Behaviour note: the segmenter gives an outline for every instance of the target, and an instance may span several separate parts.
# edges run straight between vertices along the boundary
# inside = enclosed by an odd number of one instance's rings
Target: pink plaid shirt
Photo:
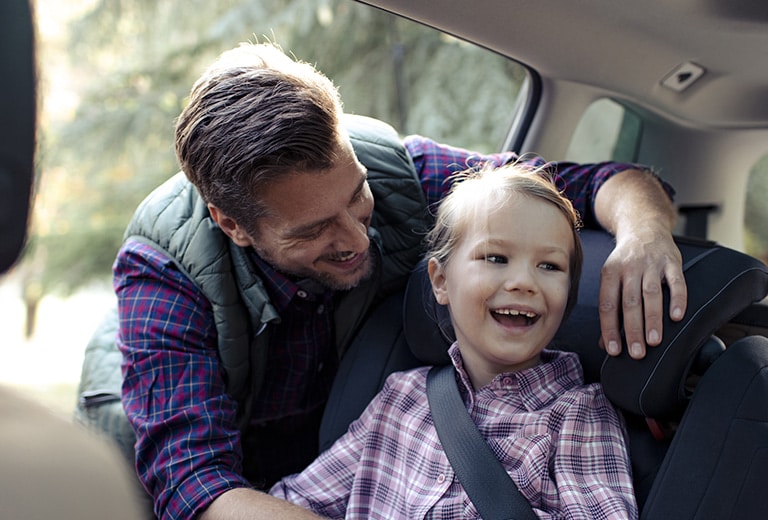
[[[623,421],[597,384],[584,385],[581,367],[576,354],[544,350],[541,364],[525,371],[498,375],[488,386],[473,391],[455,344],[449,352],[460,376],[460,389],[472,418],[523,494],[540,518],[607,519],[638,518]],[[414,370],[391,375],[382,390],[344,436],[302,473],[285,478],[271,489],[271,493],[331,518],[370,519],[479,518],[478,512],[459,483],[438,440],[426,398],[426,377],[428,366]]]

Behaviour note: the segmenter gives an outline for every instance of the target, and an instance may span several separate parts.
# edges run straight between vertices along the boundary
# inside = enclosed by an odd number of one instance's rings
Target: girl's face
[[[501,207],[492,211],[479,210],[473,223],[469,223],[455,250],[444,266],[432,257],[428,269],[437,302],[448,306],[465,367],[476,390],[486,385],[498,374],[525,369],[538,364],[540,352],[550,343],[562,321],[570,288],[570,258],[575,252],[572,231],[566,218],[554,205],[538,198],[515,194]]]

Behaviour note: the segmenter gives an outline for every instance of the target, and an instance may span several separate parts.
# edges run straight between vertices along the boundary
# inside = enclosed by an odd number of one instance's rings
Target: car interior
[[[582,231],[585,256],[578,304],[557,335],[555,346],[579,353],[587,382],[600,381],[627,421],[637,496],[643,518],[757,518],[765,514],[761,500],[768,477],[768,273],[764,257],[745,252],[745,226],[765,224],[745,222],[746,194],[755,166],[768,155],[768,5],[759,0],[649,0],[642,3],[595,0],[591,2],[483,0],[472,2],[449,0],[354,0],[440,31],[523,66],[527,75],[503,140],[503,149],[535,153],[552,160],[594,161],[615,160],[648,164],[675,188],[679,217],[677,231],[689,292],[689,310],[683,322],[665,321],[663,342],[639,362],[624,355],[609,358],[598,346],[597,294],[602,263],[612,248],[612,238],[602,231]],[[321,448],[329,446],[361,412],[391,372],[428,364],[445,364],[452,334],[446,310],[434,302],[423,265],[417,265],[405,290],[384,301],[369,318],[342,361],[320,431]],[[0,86],[14,91],[0,97],[4,121],[14,121],[13,127],[3,126],[0,178],[0,231],[0,272],[13,264],[23,244],[33,170],[34,104],[34,86],[27,56],[2,52],[3,65],[25,72]],[[13,48],[12,31],[0,31],[2,51]],[[612,122],[608,130],[590,125],[595,119]],[[2,23],[15,18],[0,15]]]
[[[720,514],[740,512],[732,518],[746,518],[759,509],[759,488],[768,476],[764,465],[755,464],[732,494],[711,491],[724,476],[698,462],[686,467],[673,466],[686,477],[678,481],[657,478],[667,453],[677,454],[687,449],[685,437],[675,434],[680,427],[695,431],[694,437],[715,424],[714,415],[734,429],[745,428],[752,432],[751,448],[758,452],[768,450],[768,378],[768,344],[751,342],[749,335],[736,342],[739,346],[731,350],[717,334],[719,327],[768,294],[768,269],[762,262],[732,249],[701,240],[677,239],[684,258],[685,277],[690,288],[689,303],[693,309],[680,323],[666,319],[664,340],[641,361],[633,360],[626,353],[613,359],[596,347],[600,333],[597,300],[601,266],[612,248],[612,239],[606,232],[583,230],[582,235],[585,258],[577,305],[556,336],[552,347],[579,353],[587,382],[601,381],[610,400],[622,411],[627,423],[636,494],[641,511],[650,497],[657,502],[644,513],[645,518],[696,518],[704,498],[717,501],[719,507],[705,510],[708,518],[724,518]],[[434,302],[423,261],[414,271],[403,294],[395,294],[374,311],[343,360],[321,426],[320,449],[328,448],[362,411],[390,373],[419,366],[449,364],[447,350],[453,340],[448,310]],[[695,397],[709,386],[721,396],[735,391],[734,403],[742,403],[748,393],[755,401],[737,414],[737,405],[717,405]],[[717,365],[726,367],[735,360],[749,367],[741,382],[749,389],[739,389],[736,373],[710,370]],[[742,443],[742,434],[725,430],[712,443],[723,449]],[[733,466],[744,466],[746,459],[727,460],[726,480],[739,480]],[[703,492],[697,496],[690,481],[699,478]],[[697,424],[687,418],[697,411],[701,414]],[[737,494],[751,484],[751,493]],[[717,457],[712,453],[711,464],[717,464]],[[725,417],[725,409],[736,417]]]
[[[766,153],[768,137],[768,69],[762,65],[768,42],[768,9],[759,1],[696,0],[681,2],[650,1],[641,6],[601,0],[584,4],[558,0],[544,4],[496,0],[468,3],[439,0],[431,2],[375,1],[363,2],[443,31],[524,65],[529,70],[528,102],[513,123],[505,148],[522,152],[533,151],[553,160],[569,159],[574,134],[588,109],[597,102],[609,100],[625,108],[624,119],[635,118],[639,129],[622,137],[631,141],[630,152],[625,158],[653,166],[675,187],[681,212],[681,234],[687,227],[697,235],[740,250],[744,192],[749,168]],[[685,221],[698,219],[706,215],[702,225]]]
[[[16,262],[26,239],[31,189],[33,184],[36,113],[36,79],[34,67],[34,50],[31,14],[22,1],[4,5],[0,20],[7,25],[0,33],[0,63],[4,69],[13,71],[2,84],[0,99],[0,112],[3,116],[0,134],[0,217],[0,273],[4,273]]]
[[[768,151],[768,69],[755,70],[762,49],[768,48],[768,11],[759,2],[652,2],[643,6],[612,2],[513,3],[491,0],[473,4],[446,1],[416,2],[364,2],[439,29],[530,66],[528,101],[531,112],[520,107],[506,143],[509,149],[542,153],[548,157],[568,156],[574,144],[568,140],[592,105],[606,101],[623,106],[622,132],[632,145],[616,143],[612,159],[621,158],[655,166],[676,189],[680,220],[677,236],[689,291],[689,311],[682,322],[665,321],[663,342],[639,362],[624,354],[611,358],[597,347],[599,335],[597,300],[601,265],[612,248],[611,237],[602,232],[583,230],[585,258],[577,307],[557,335],[554,346],[579,352],[587,381],[600,381],[627,421],[638,504],[644,518],[752,518],[762,515],[761,495],[768,471],[768,353],[766,349],[768,274],[764,261],[741,252],[745,186],[752,165]],[[452,333],[446,310],[434,302],[423,264],[415,270],[404,293],[391,298],[376,310],[342,362],[321,430],[321,447],[328,447],[359,414],[390,372],[426,364],[445,364]]]

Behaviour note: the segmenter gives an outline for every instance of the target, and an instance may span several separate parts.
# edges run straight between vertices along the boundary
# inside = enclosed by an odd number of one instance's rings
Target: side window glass
[[[419,134],[440,142],[485,153],[492,153],[501,150],[519,107],[518,98],[524,96],[523,84],[527,77],[527,69],[518,63],[476,45],[471,44],[410,20],[363,6],[351,6],[360,11],[359,18],[366,23],[346,24],[344,45],[341,50],[348,59],[339,59],[337,53],[316,44],[317,39],[297,43],[291,48],[305,60],[314,63],[338,85],[347,112],[371,116],[391,123],[402,135]],[[365,62],[366,67],[351,67],[350,62]]]
[[[584,113],[573,135],[564,159],[569,161],[580,162],[591,162],[608,161],[633,162],[636,158],[636,153],[642,131],[642,123],[639,116],[613,100],[603,98],[592,103]]]
[[[747,184],[744,217],[744,240],[745,252],[768,263],[768,218],[768,207],[766,203],[768,192],[768,155],[765,155],[754,165],[750,172]]]

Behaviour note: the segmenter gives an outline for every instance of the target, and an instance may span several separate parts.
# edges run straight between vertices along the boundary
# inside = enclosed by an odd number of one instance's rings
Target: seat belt
[[[537,520],[538,517],[479,432],[463,402],[456,383],[454,367],[450,365],[432,367],[427,376],[427,397],[438,437],[450,463],[470,499],[484,520]]]

